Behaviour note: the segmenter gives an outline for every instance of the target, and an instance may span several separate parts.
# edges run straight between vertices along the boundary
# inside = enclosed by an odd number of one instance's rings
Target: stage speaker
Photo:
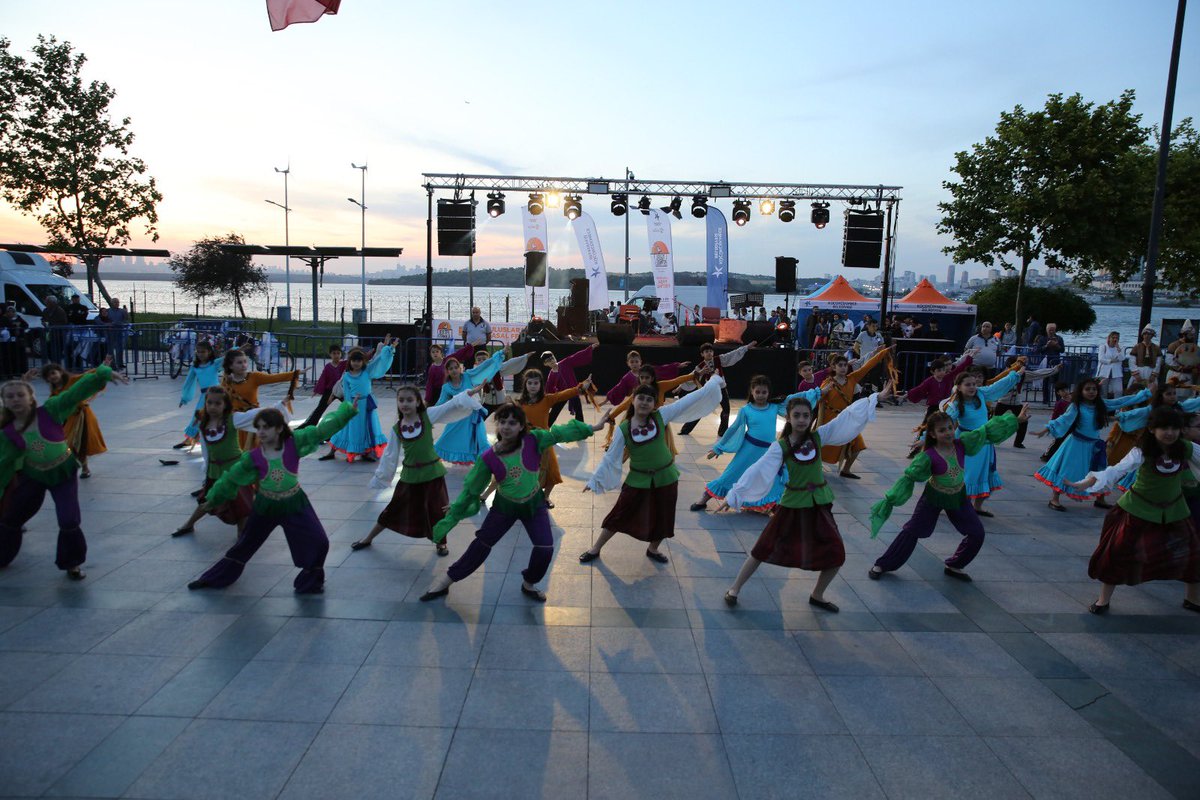
[[[715,339],[714,327],[709,325],[694,325],[692,326],[683,326],[679,327],[677,337],[680,346],[698,346],[705,343],[713,343]]]
[[[776,277],[775,292],[779,294],[792,294],[797,292],[796,270],[798,262],[796,258],[780,256],[775,258]]]
[[[527,252],[525,255],[525,286],[545,286],[547,274],[547,256],[545,252]]]
[[[755,341],[761,344],[767,340],[774,332],[774,325],[769,322],[763,321],[748,322],[740,340],[745,344]]]
[[[625,323],[616,323],[598,322],[596,328],[597,339],[600,344],[628,346],[632,344],[635,337],[632,325]]]
[[[475,202],[471,200],[439,199],[437,212],[438,234],[438,254],[442,256],[472,256],[475,251]]]
[[[588,309],[590,286],[588,278],[578,278],[570,280],[570,306],[577,308]]]
[[[845,220],[842,265],[846,267],[876,269],[880,268],[883,235],[884,219],[882,212],[848,209],[845,213]]]

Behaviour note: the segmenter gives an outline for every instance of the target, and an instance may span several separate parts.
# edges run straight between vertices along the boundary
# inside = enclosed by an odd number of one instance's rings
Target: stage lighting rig
[[[557,208],[560,206],[562,199],[562,194],[557,191],[551,191],[546,194],[545,202],[546,208]]]
[[[504,194],[500,192],[492,192],[487,195],[487,203],[486,207],[488,215],[494,218],[504,214],[505,208]]]
[[[768,216],[774,214],[775,208],[775,204],[773,200],[769,198],[762,198],[759,203],[759,210],[761,215]]]
[[[566,195],[563,206],[563,214],[569,220],[574,220],[579,218],[582,213],[581,197],[577,195]]]
[[[732,214],[732,218],[736,225],[741,226],[745,226],[748,222],[750,218],[750,202],[746,200],[734,200]]]
[[[675,196],[668,205],[661,208],[661,211],[673,215],[677,220],[682,218],[680,209],[681,209],[682,200],[679,196]]]
[[[651,208],[651,201],[649,197],[644,195],[638,202],[638,210],[644,215],[648,216]]]
[[[815,202],[811,204],[811,223],[818,229],[823,229],[830,221],[829,202]]]
[[[534,216],[542,214],[545,208],[545,202],[544,195],[540,193],[530,193],[529,197],[528,208],[529,213]]]
[[[610,209],[612,214],[617,217],[623,216],[627,213],[628,207],[628,195],[623,193],[613,194]]]
[[[795,200],[782,200],[779,204],[779,219],[783,222],[792,222],[795,218]]]
[[[694,195],[692,202],[691,213],[694,218],[704,218],[707,213],[707,197],[704,195]]]

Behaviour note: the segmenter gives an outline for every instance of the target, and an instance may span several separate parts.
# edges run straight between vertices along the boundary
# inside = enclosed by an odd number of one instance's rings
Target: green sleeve
[[[481,506],[481,496],[494,476],[484,460],[477,460],[465,478],[463,488],[458,497],[451,503],[445,517],[435,524],[432,537],[434,542],[442,542],[449,532],[457,523],[478,513]]]
[[[880,530],[895,508],[903,505],[910,499],[917,484],[923,484],[932,476],[930,459],[926,452],[920,452],[892,487],[885,493],[884,498],[874,505],[871,510],[871,539],[876,538]]]
[[[993,417],[982,427],[973,431],[960,433],[960,437],[967,455],[975,455],[988,443],[997,444],[1013,436],[1019,427],[1019,420],[1010,412],[999,416]]]
[[[76,411],[79,405],[101,391],[112,378],[113,372],[109,366],[101,365],[94,370],[84,374],[72,385],[61,393],[46,400],[43,406],[56,422],[61,424]]]
[[[252,485],[260,479],[260,474],[250,453],[244,453],[216,482],[206,495],[206,505],[215,506],[231,501],[235,497],[239,487]]]
[[[591,437],[593,433],[591,426],[578,420],[570,420],[569,422],[551,427],[549,431],[531,429],[530,433],[535,436],[538,443],[539,452],[547,450],[555,444],[578,441]]]
[[[321,447],[322,443],[328,440],[339,431],[357,414],[357,410],[353,403],[343,401],[335,412],[326,416],[317,426],[295,430],[293,434],[299,455],[303,457],[314,452]]]

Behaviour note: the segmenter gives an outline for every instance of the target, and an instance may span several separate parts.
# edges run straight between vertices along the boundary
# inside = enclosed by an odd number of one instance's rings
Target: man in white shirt
[[[870,359],[878,349],[885,346],[884,338],[879,331],[877,323],[872,319],[868,318],[865,323],[864,328],[853,341],[858,345],[859,363],[863,363]]]
[[[992,326],[990,322],[985,321],[980,325],[978,333],[970,338],[966,343],[965,350],[975,349],[977,353],[973,358],[973,367],[982,367],[986,374],[986,378],[990,379],[995,372],[998,365],[1000,343],[992,334]]]
[[[490,324],[482,318],[480,307],[472,307],[470,318],[465,322],[462,330],[464,343],[473,345],[477,348],[485,346],[491,338],[491,331]]]

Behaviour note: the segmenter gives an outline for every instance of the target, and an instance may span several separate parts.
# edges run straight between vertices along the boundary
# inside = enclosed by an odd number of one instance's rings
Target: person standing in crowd
[[[48,337],[47,347],[49,360],[58,363],[66,363],[64,358],[67,340],[67,332],[64,328],[70,324],[65,309],[60,305],[56,296],[52,294],[47,294],[44,299],[44,307],[41,317],[43,328],[47,331]]]
[[[1162,357],[1161,348],[1153,342],[1156,334],[1152,326],[1148,324],[1141,331],[1138,343],[1129,352],[1130,380],[1131,386],[1135,381],[1147,386],[1152,376],[1158,376],[1162,363]]]
[[[24,319],[18,314],[14,305],[9,304],[5,306],[3,314],[0,318],[0,327],[8,331],[10,338],[15,341],[24,342],[28,326]]]
[[[1035,346],[1037,339],[1041,332],[1041,327],[1033,314],[1030,314],[1026,322],[1026,326],[1021,339],[1023,345],[1031,347]]]
[[[1006,351],[1011,348],[1017,345],[1018,337],[1012,322],[1005,322],[1000,337],[1000,344]]]
[[[74,325],[84,325],[88,324],[88,317],[89,313],[88,309],[82,302],[80,294],[75,294],[70,302],[65,309],[69,324]]]
[[[114,368],[123,369],[125,365],[123,357],[127,330],[126,327],[129,323],[129,315],[127,310],[121,307],[119,299],[113,296],[109,301],[108,315],[110,326],[106,335],[108,351],[114,358]]]
[[[926,326],[925,334],[925,338],[930,339],[940,339],[944,338],[936,319],[930,318]]]
[[[991,322],[985,321],[979,327],[978,332],[967,340],[965,347],[966,351],[976,350],[973,359],[973,366],[981,370],[984,374],[985,379],[990,379],[995,373],[998,364],[999,352],[999,342],[992,334],[993,330]]]
[[[1102,396],[1108,399],[1113,399],[1122,395],[1123,385],[1123,366],[1125,359],[1123,349],[1119,342],[1119,332],[1113,331],[1108,334],[1106,342],[1099,347],[1097,372],[1095,376],[1100,384]]]
[[[816,348],[815,338],[816,336],[815,330],[822,317],[819,306],[813,306],[805,322],[804,333],[805,333],[804,344],[811,348]]]
[[[492,337],[491,325],[482,318],[480,307],[473,307],[469,319],[464,324],[462,330],[464,343],[478,348],[486,346]]]
[[[1044,359],[1046,367],[1052,367],[1060,363],[1062,356],[1065,351],[1065,342],[1062,337],[1057,334],[1057,325],[1053,323],[1046,323],[1044,335],[1037,337],[1034,346],[1036,354],[1041,355]],[[1053,380],[1048,378],[1043,381],[1042,402],[1049,406],[1053,393]]]

